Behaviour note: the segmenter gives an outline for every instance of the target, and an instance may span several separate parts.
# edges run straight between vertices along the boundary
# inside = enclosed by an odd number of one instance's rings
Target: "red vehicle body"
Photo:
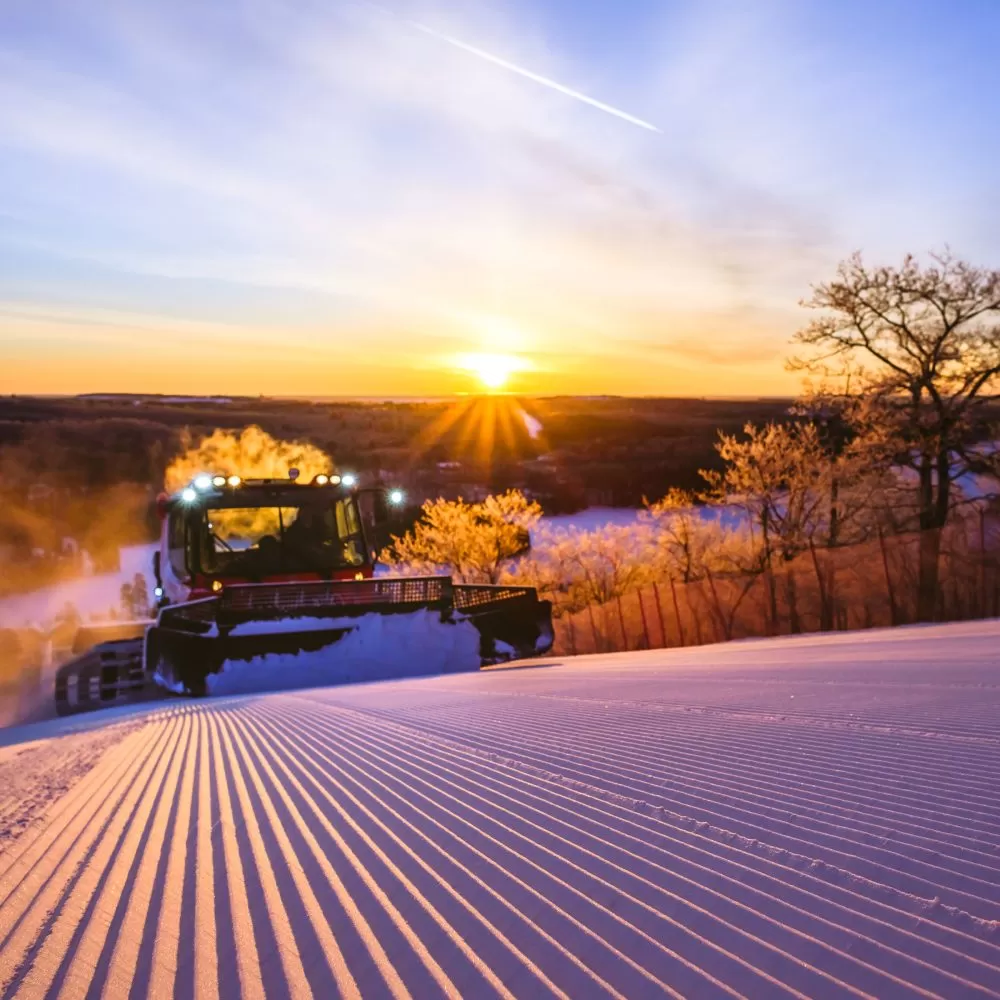
[[[212,597],[230,585],[366,579],[373,576],[377,552],[372,535],[385,513],[383,490],[359,491],[336,476],[301,484],[296,480],[243,480],[236,477],[206,477],[172,496],[161,496],[158,504],[162,523],[159,546],[154,562],[157,604],[161,606]],[[363,523],[361,498],[369,499],[367,525]]]

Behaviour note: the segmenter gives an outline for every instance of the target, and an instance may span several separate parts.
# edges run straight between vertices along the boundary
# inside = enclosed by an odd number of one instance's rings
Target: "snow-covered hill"
[[[997,996],[1000,977],[1000,623],[990,622],[593,657],[530,668],[132,709],[9,731],[0,771],[0,996],[19,996],[570,996],[812,997]]]
[[[123,547],[120,553],[120,569],[116,572],[82,576],[27,593],[0,599],[0,626],[13,627],[35,625],[45,628],[50,626],[57,615],[70,603],[84,619],[101,619],[107,617],[110,610],[120,614],[122,583],[132,582],[136,574],[145,576],[148,593],[153,587],[152,560],[156,545],[152,543]]]

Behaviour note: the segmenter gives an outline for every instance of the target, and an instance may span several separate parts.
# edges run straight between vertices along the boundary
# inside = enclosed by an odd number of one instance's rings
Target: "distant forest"
[[[640,504],[643,495],[662,495],[670,486],[693,487],[699,482],[698,468],[719,466],[715,446],[719,431],[734,432],[748,422],[763,423],[786,415],[790,400],[635,399],[618,397],[513,399],[507,397],[465,398],[450,402],[321,402],[236,398],[228,402],[103,396],[66,398],[0,397],[0,483],[5,491],[43,483],[51,487],[95,490],[128,483],[159,489],[166,466],[187,440],[220,428],[237,430],[255,423],[276,438],[305,441],[323,449],[340,467],[371,474],[380,469],[419,478],[441,463],[459,463],[468,481],[493,488],[511,485],[504,477],[522,478],[524,464],[545,455],[545,466],[576,488],[605,492],[613,505]]]
[[[790,401],[675,399],[466,397],[447,402],[317,402],[263,398],[209,400],[156,397],[95,396],[66,398],[0,397],[0,492],[6,515],[0,523],[0,560],[6,569],[7,589],[22,589],[19,567],[34,577],[76,572],[64,548],[86,550],[99,567],[114,565],[119,545],[150,539],[156,533],[151,504],[163,486],[165,470],[173,458],[217,428],[236,431],[255,424],[278,439],[307,442],[321,448],[339,468],[404,486],[415,506],[431,497],[470,497],[517,487],[537,498],[549,513],[571,512],[593,504],[628,506],[664,495],[671,487],[694,488],[700,484],[699,469],[720,467],[715,447],[719,432],[735,433],[748,421],[759,423],[785,418]]]

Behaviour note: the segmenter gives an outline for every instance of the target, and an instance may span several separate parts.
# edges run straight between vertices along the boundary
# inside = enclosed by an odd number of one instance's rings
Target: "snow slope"
[[[594,531],[610,526],[631,526],[639,523],[640,510],[631,508],[602,507],[598,506],[585,509],[573,514],[546,515],[541,518],[539,527],[562,531]]]
[[[532,668],[197,702],[109,713],[109,725],[130,727],[0,855],[0,996],[412,996],[975,997],[1000,993],[1000,622],[990,622],[592,657]],[[63,721],[24,729],[25,740],[63,731]]]
[[[48,627],[68,603],[73,604],[84,619],[107,617],[109,609],[121,609],[121,585],[126,582],[131,583],[138,572],[146,578],[147,590],[151,593],[153,585],[152,570],[152,557],[157,545],[152,543],[125,547],[120,551],[120,571],[79,577],[28,593],[0,599],[0,626],[11,627],[29,625]]]
[[[544,515],[538,523],[539,528],[559,532],[590,532],[597,531],[610,527],[633,527],[642,523],[643,509],[592,506],[573,514],[557,515]],[[747,518],[745,512],[737,507],[700,505],[691,509],[704,520],[719,520],[724,526],[735,528]]]

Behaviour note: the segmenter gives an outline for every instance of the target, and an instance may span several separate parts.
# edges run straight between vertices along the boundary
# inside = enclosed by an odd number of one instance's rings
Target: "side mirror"
[[[161,521],[166,520],[169,510],[168,506],[169,496],[166,492],[162,492],[157,496],[156,503],[156,509],[158,517]]]
[[[161,571],[161,554],[158,550],[153,553],[152,564],[154,579],[153,604],[154,608],[159,609],[169,602],[165,599]]]
[[[377,527],[383,527],[389,520],[389,509],[384,491],[380,490],[372,495],[371,504],[373,525]]]

